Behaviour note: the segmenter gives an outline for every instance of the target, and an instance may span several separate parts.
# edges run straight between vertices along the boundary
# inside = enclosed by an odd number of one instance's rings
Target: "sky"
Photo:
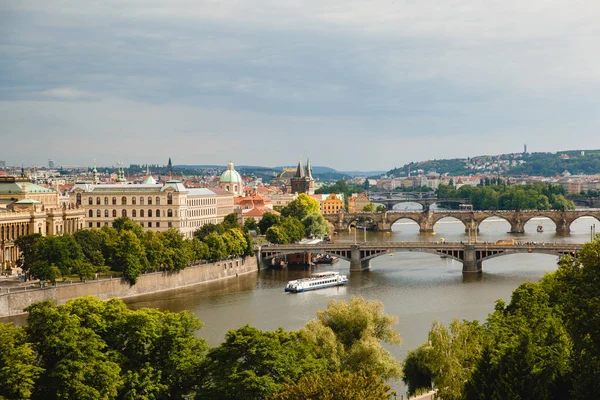
[[[520,152],[526,142],[529,152],[600,148],[600,3],[596,0],[393,0],[389,1],[323,0],[0,0],[0,159],[11,165],[45,165],[51,157],[58,165],[162,164],[196,164],[291,165],[310,156],[312,164],[343,170],[388,170],[412,161]]]

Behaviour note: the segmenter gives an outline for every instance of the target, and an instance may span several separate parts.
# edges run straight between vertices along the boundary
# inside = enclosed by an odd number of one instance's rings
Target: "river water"
[[[316,311],[325,309],[330,300],[347,300],[355,296],[383,302],[386,313],[395,315],[400,319],[396,328],[404,340],[401,346],[390,349],[397,358],[404,359],[407,352],[425,341],[433,321],[450,322],[453,318],[483,321],[492,310],[496,299],[510,300],[511,292],[520,284],[527,281],[537,281],[547,272],[557,269],[557,257],[539,254],[519,254],[499,257],[483,262],[483,274],[463,278],[462,266],[459,262],[424,253],[401,252],[372,259],[370,271],[349,274],[349,263],[342,260],[332,266],[321,266],[312,268],[290,267],[280,270],[267,269],[223,281],[199,285],[174,291],[154,294],[125,300],[131,308],[150,307],[173,311],[190,310],[206,324],[197,334],[214,346],[222,342],[227,331],[249,324],[263,330],[273,330],[279,327],[289,330],[299,329],[316,316]],[[590,227],[594,224],[600,229],[600,224],[596,219],[583,217],[572,223],[570,236],[557,236],[553,222],[546,218],[531,220],[525,227],[526,233],[521,235],[508,235],[511,226],[505,220],[490,218],[481,224],[478,240],[491,241],[510,237],[520,241],[584,243],[590,239]],[[443,237],[448,241],[469,240],[462,222],[446,217],[434,226],[435,234],[420,234],[416,223],[403,219],[394,224],[391,233],[355,231],[335,234],[334,240],[341,242],[367,241],[371,242],[392,241],[436,241]],[[349,284],[345,287],[338,287],[296,294],[283,293],[287,281],[305,276],[314,271],[334,270],[349,275]],[[540,223],[545,229],[541,234],[535,230]],[[395,388],[404,391],[399,383]]]

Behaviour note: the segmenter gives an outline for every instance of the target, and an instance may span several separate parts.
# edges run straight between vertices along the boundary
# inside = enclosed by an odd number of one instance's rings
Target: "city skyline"
[[[0,44],[0,139],[11,148],[0,155],[9,165],[42,165],[50,157],[59,164],[90,165],[95,158],[99,165],[159,163],[170,155],[177,164],[224,164],[231,159],[238,165],[291,165],[302,154],[337,170],[387,170],[414,161],[521,152],[526,141],[530,152],[598,148],[597,90],[600,85],[600,56],[595,50],[599,33],[600,4],[583,1],[574,3],[531,1],[488,4],[460,0],[441,8],[436,1],[379,3],[316,1],[273,3],[265,1],[231,2],[146,1],[125,3],[109,0],[101,3],[53,1],[39,2],[0,2],[0,24],[4,29]]]

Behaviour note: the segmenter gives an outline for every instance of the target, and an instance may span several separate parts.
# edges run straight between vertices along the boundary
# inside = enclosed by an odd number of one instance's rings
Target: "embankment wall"
[[[144,274],[139,277],[135,285],[131,286],[124,278],[103,279],[71,284],[60,284],[43,288],[29,289],[0,294],[0,317],[22,314],[24,308],[35,302],[46,300],[52,300],[58,304],[64,304],[70,299],[87,295],[92,295],[104,300],[112,298],[123,298],[178,288],[232,277],[258,271],[257,259],[253,257],[248,257],[207,264],[192,265],[180,271],[172,272],[160,272]]]

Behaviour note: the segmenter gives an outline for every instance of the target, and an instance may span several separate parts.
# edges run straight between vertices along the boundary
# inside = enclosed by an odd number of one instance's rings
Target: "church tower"
[[[295,175],[291,179],[291,189],[292,193],[304,193],[309,195],[314,194],[314,180],[312,176],[312,168],[310,164],[310,160],[308,158],[306,168],[303,167],[301,160],[299,160],[296,171]]]

